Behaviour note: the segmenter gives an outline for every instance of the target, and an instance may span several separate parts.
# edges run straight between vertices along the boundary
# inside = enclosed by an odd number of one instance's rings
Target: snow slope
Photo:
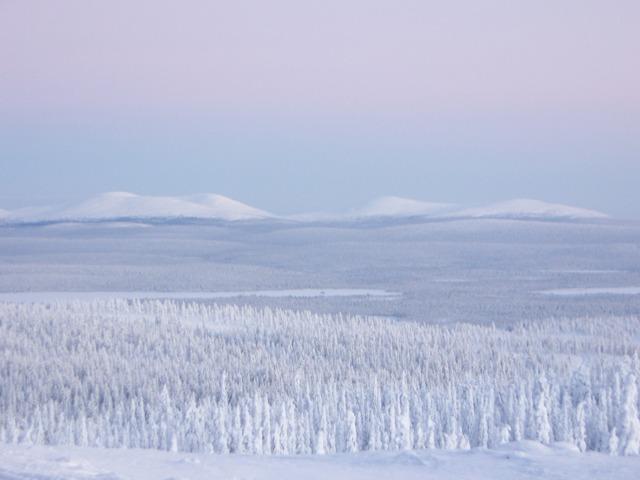
[[[271,214],[221,195],[207,194],[180,197],[160,196],[144,196],[126,192],[111,192],[98,195],[80,203],[58,206],[19,209],[9,213],[5,220],[19,222],[44,221],[80,221],[87,220],[91,221],[124,218],[138,218],[142,219],[157,218],[192,218],[234,220],[242,220],[268,218]]]
[[[598,219],[607,218],[608,216],[601,212],[566,205],[550,203],[531,199],[514,199],[512,200],[498,203],[482,207],[465,209],[455,212],[453,216],[463,217],[486,218],[511,218],[534,219]]]
[[[601,479],[614,480],[637,479],[640,471],[640,457],[617,457],[596,453],[582,454],[560,444],[549,447],[533,442],[518,442],[493,450],[476,449],[466,452],[437,450],[288,457],[262,457],[234,455],[188,454],[153,450],[85,448],[56,446],[52,447],[0,444],[0,479],[20,480],[25,479],[51,480],[64,478],[70,480],[111,479],[161,480],[166,479],[214,480],[223,479],[285,480],[290,479],[325,480],[428,479],[432,480],[463,479],[522,480],[526,479],[587,480]]]

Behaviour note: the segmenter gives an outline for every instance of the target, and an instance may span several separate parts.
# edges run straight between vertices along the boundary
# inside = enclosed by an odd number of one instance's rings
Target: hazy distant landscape
[[[68,299],[73,297],[62,292],[187,292],[191,299],[202,291],[201,301],[235,303],[384,316],[430,323],[456,321],[505,324],[538,318],[607,315],[633,315],[640,311],[640,296],[632,289],[640,287],[640,223],[609,218],[597,212],[539,202],[506,202],[501,209],[494,206],[473,210],[488,212],[486,217],[457,216],[457,211],[416,214],[415,203],[406,208],[396,199],[380,213],[338,215],[332,220],[290,219],[275,215],[231,221],[243,212],[263,212],[229,199],[216,217],[187,217],[184,211],[162,210],[168,200],[110,194],[61,209],[41,208],[40,222],[20,220],[20,213],[1,223],[0,255],[2,259],[1,292],[59,292]],[[255,291],[294,289],[376,289],[399,294],[388,298],[362,295],[241,295]]]

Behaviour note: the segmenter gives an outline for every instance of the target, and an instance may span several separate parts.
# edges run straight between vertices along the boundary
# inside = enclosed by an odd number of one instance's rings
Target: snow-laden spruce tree
[[[621,454],[626,455],[638,455],[640,452],[640,420],[638,417],[638,392],[635,375],[629,374],[626,378],[621,408],[620,427],[620,437],[619,446]]]
[[[549,444],[552,438],[552,430],[549,418],[549,412],[548,405],[550,404],[549,391],[549,387],[545,375],[541,374],[538,379],[535,403],[534,419],[535,439],[545,444]]]

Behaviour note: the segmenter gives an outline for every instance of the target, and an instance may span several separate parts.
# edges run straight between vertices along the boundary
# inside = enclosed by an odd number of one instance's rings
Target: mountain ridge
[[[522,198],[518,198],[481,207],[469,208],[458,211],[455,216],[463,217],[484,218],[525,218],[534,219],[538,218],[561,219],[600,219],[609,218],[609,216],[599,211],[561,204],[544,202],[539,200]]]
[[[129,218],[151,219],[156,218],[190,218],[215,219],[231,221],[270,218],[272,214],[224,196],[216,194],[204,194],[172,197],[168,196],[146,196],[117,191],[100,194],[78,203],[59,206],[31,207],[16,210],[6,215],[5,220],[20,222],[59,221],[90,221]]]
[[[361,208],[353,209],[345,213],[331,214],[326,213],[289,215],[276,215],[219,194],[207,193],[179,196],[148,196],[120,191],[99,194],[79,202],[55,206],[30,207],[9,211],[0,209],[0,222],[6,223],[79,222],[114,221],[125,219],[174,221],[183,219],[232,221],[277,220],[304,222],[353,222],[375,220],[410,219],[461,219],[465,218],[482,219],[561,220],[597,220],[611,218],[602,212],[573,206],[530,199],[515,199],[477,207],[465,207],[449,203],[429,202],[396,196],[383,196],[370,201]]]

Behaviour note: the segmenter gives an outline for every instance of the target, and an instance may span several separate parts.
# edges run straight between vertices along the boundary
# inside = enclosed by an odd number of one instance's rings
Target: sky
[[[619,217],[640,219],[640,2],[634,0],[452,0],[448,1],[412,0],[234,1],[94,0],[0,0],[0,208],[73,201],[106,191],[130,191],[141,194],[174,195],[213,191],[276,213],[346,210],[386,194],[439,202],[479,204],[519,197],[534,198],[598,209]]]

